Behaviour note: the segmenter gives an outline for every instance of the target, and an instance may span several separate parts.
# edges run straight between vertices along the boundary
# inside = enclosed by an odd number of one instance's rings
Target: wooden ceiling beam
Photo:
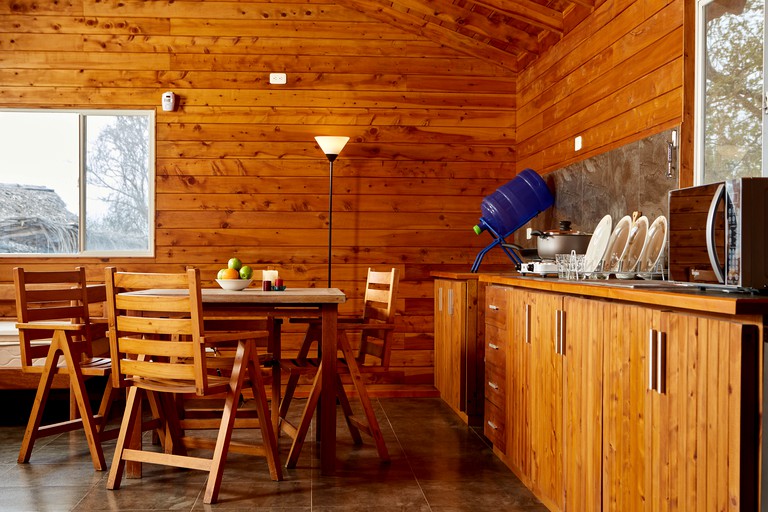
[[[560,11],[543,6],[529,0],[471,0],[476,4],[537,27],[554,33],[562,37],[564,30],[563,15]]]
[[[401,12],[393,8],[391,2],[378,0],[337,0],[337,4],[341,5],[365,14],[374,19],[400,27],[404,30],[426,38],[434,42],[507,69],[516,73],[519,71],[518,59],[513,53],[499,49],[483,41],[465,35],[444,27],[436,23],[431,23],[417,15]]]
[[[475,33],[479,36],[498,42],[488,44],[510,44],[515,47],[538,56],[541,51],[541,47],[536,37],[518,28],[508,24],[495,22],[484,15],[476,13],[471,10],[448,3],[431,0],[394,0],[391,6],[402,12],[409,10],[426,16],[426,21],[433,20],[459,33]]]

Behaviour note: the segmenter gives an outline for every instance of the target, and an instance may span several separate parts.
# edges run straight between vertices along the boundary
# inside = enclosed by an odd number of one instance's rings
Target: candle
[[[276,270],[264,270],[262,274],[263,275],[262,280],[265,281],[270,281],[271,283],[275,283],[275,282],[278,278],[278,271]]]

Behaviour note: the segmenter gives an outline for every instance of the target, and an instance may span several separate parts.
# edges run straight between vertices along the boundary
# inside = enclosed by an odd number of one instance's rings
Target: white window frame
[[[704,185],[705,135],[705,76],[703,63],[706,63],[706,34],[703,21],[706,7],[717,0],[697,0],[696,4],[695,27],[695,70],[694,103],[694,167],[693,171],[694,185]],[[762,141],[762,175],[766,177],[766,166],[768,166],[768,123],[766,116],[766,110],[768,106],[768,92],[766,92],[766,73],[768,73],[768,19],[764,22],[763,63],[763,119],[762,124],[763,128]],[[764,15],[768,18],[768,4],[766,6]]]
[[[156,208],[155,204],[156,162],[155,154],[156,140],[156,113],[155,109],[137,110],[103,109],[22,109],[0,108],[0,112],[28,113],[54,113],[77,114],[79,118],[79,132],[78,136],[79,146],[78,179],[81,184],[86,182],[86,166],[87,136],[85,128],[85,118],[89,116],[124,116],[128,115],[147,116],[149,125],[148,136],[148,207],[148,246],[146,251],[136,250],[95,251],[86,249],[86,202],[86,191],[84,186],[79,186],[78,237],[78,251],[69,253],[0,253],[0,258],[76,258],[108,258],[112,257],[129,258],[143,258],[155,256],[155,228]]]

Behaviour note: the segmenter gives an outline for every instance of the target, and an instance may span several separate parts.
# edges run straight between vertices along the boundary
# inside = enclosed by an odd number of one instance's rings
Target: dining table
[[[336,394],[332,391],[336,388],[337,332],[338,305],[346,301],[345,293],[336,288],[287,288],[281,291],[267,291],[249,287],[242,290],[228,290],[220,288],[205,288],[201,290],[204,316],[230,316],[240,318],[256,318],[273,317],[277,318],[320,317],[322,324],[322,337],[320,345],[320,355],[323,368],[328,369],[322,372],[322,389],[331,391],[321,393],[317,413],[321,474],[328,475],[334,474],[336,465]],[[279,365],[272,370],[275,378],[272,388],[272,417],[276,423],[279,414],[280,380]],[[188,293],[182,289],[153,289],[135,293],[174,295]],[[273,357],[278,360],[281,350],[279,335],[273,346]]]

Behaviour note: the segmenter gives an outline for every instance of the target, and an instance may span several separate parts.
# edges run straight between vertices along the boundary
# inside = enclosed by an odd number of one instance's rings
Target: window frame
[[[78,115],[78,183],[86,183],[87,127],[86,118],[90,116],[144,116],[148,118],[148,196],[147,200],[148,216],[148,246],[145,251],[133,250],[86,250],[86,186],[78,186],[78,251],[70,253],[0,253],[0,258],[114,258],[139,258],[156,257],[156,190],[156,109],[60,109],[0,108],[0,112],[47,114],[61,113]]]
[[[705,27],[706,11],[707,6],[717,0],[696,0],[695,9],[695,61],[694,84],[694,123],[693,178],[693,185],[705,185],[705,171],[704,167],[705,157],[705,140],[706,120],[705,116],[706,80],[704,65],[706,61],[706,47],[707,43]],[[762,60],[763,70],[762,115],[762,146],[761,150],[762,168],[762,176],[766,177],[768,161],[768,109],[768,2],[764,2],[763,33],[763,56]]]

